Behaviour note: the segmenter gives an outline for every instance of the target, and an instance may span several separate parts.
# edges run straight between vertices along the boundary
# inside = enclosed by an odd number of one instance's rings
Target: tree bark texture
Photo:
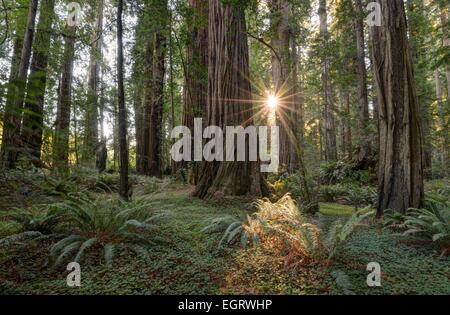
[[[404,5],[402,0],[378,0],[382,10],[382,26],[375,26],[373,30],[373,46],[375,73],[378,91],[380,135],[379,167],[378,174],[378,199],[377,216],[382,216],[385,209],[392,209],[404,214],[409,207],[420,207],[424,195],[423,178],[423,143],[419,107],[407,35],[407,26]]]

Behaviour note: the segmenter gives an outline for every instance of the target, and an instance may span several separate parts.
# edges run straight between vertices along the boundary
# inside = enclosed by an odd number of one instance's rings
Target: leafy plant
[[[322,254],[323,248],[320,237],[320,230],[313,224],[309,223],[307,219],[301,212],[292,198],[290,194],[287,194],[274,203],[267,199],[258,200],[255,204],[258,210],[253,214],[248,216],[243,223],[231,217],[220,218],[203,230],[206,232],[215,232],[224,231],[223,235],[219,243],[219,248],[225,244],[233,244],[240,240],[241,247],[245,247],[250,243],[255,246],[259,245],[270,248],[270,249],[286,259],[286,263],[293,263],[310,262]]]
[[[347,188],[342,185],[338,184],[336,185],[326,185],[321,187],[319,192],[320,198],[322,201],[327,202],[334,202],[340,197],[345,197],[347,193]]]
[[[346,196],[343,198],[346,200],[352,205],[355,207],[355,211],[358,211],[359,206],[370,206],[374,204],[377,196],[376,192],[373,188],[369,187],[364,188],[356,187],[349,187],[346,192]]]
[[[375,189],[369,186],[363,187],[353,184],[338,184],[334,185],[325,185],[320,188],[320,199],[325,202],[332,202],[343,201],[350,204],[354,206],[356,211],[360,207],[369,206],[375,204],[377,195]]]
[[[49,205],[44,205],[42,206],[35,206],[28,208],[14,208],[13,210],[6,213],[1,216],[2,217],[9,220],[11,224],[17,225],[20,232],[30,231],[34,231],[39,232],[43,234],[50,234],[54,232],[56,227],[63,220],[63,216],[56,207]]]
[[[384,217],[384,227],[389,228],[404,230],[403,235],[412,235],[431,240],[441,246],[444,255],[450,251],[450,204],[445,196],[442,196],[438,194],[429,194],[424,202],[424,207],[420,209],[413,208],[409,209],[405,215],[391,210],[387,210]]]
[[[321,183],[331,185],[344,180],[345,178],[349,177],[352,171],[352,166],[343,161],[330,161],[322,164],[319,171],[319,178]]]
[[[375,211],[370,209],[371,208],[367,208],[359,211],[354,214],[344,223],[339,220],[331,227],[326,238],[325,244],[328,250],[328,258],[331,259],[335,256],[339,247],[343,242],[347,240],[350,235],[354,232],[356,228],[362,224],[364,220],[374,216]]]
[[[399,230],[403,230],[407,228],[405,224],[405,215],[397,211],[395,211],[391,209],[387,209],[384,213],[383,222],[383,227],[386,229]]]
[[[450,244],[450,204],[441,200],[428,198],[426,201],[423,209],[409,209],[405,217],[405,221],[404,223],[408,229],[404,234],[414,234],[428,238],[435,242]]]
[[[158,228],[155,222],[163,216],[160,214],[152,214],[145,201],[141,200],[130,203],[126,203],[119,200],[109,199],[111,200],[99,199],[94,200],[86,197],[79,197],[75,198],[71,198],[60,206],[67,212],[69,225],[65,226],[69,233],[61,240],[51,247],[50,254],[55,266],[57,266],[68,257],[77,262],[81,260],[89,248],[99,247],[103,249],[104,259],[108,266],[112,265],[114,254],[118,247],[127,247],[134,251],[139,255],[146,256],[146,252],[145,245],[154,244],[154,241],[163,240],[154,234],[150,236],[147,232],[155,232]]]

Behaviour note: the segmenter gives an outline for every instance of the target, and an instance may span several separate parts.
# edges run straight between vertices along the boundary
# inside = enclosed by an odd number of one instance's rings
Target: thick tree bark
[[[289,3],[285,0],[270,0],[269,5],[271,13],[271,45],[274,51],[272,55],[272,74],[275,90],[275,94],[280,100],[280,104],[277,108],[277,124],[280,129],[280,163],[283,169],[293,173],[297,158],[296,154],[297,136],[294,130],[295,98],[294,100],[295,90],[293,74],[292,69],[294,65],[290,51],[291,33],[289,25]]]
[[[142,144],[139,148],[141,152],[139,160],[139,171],[150,176],[161,176],[162,172],[162,144],[163,136],[162,132],[163,122],[164,89],[165,75],[165,60],[169,22],[168,4],[167,0],[159,0],[148,3],[148,9],[151,9],[152,14],[156,14],[159,18],[155,21],[151,21],[149,26],[151,30],[147,38],[146,49],[144,64],[144,83],[142,104],[143,110]]]
[[[141,144],[138,149],[138,159],[137,163],[138,173],[143,175],[147,175],[149,171],[149,159],[150,131],[151,117],[153,102],[153,68],[152,70],[154,59],[154,34],[151,34],[148,39],[145,52],[143,70],[143,92],[141,110],[141,118],[138,123],[141,129],[141,134],[139,135]]]
[[[357,73],[358,95],[358,130],[359,128],[358,137],[359,146],[358,161],[363,167],[365,165],[371,154],[371,149],[369,123],[369,109],[368,102],[367,79],[367,73],[365,61],[365,50],[364,27],[364,14],[362,0],[354,0],[354,6],[355,12],[354,25],[356,33],[357,55]]]
[[[322,62],[322,78],[324,95],[323,98],[323,122],[325,143],[324,147],[325,151],[325,160],[337,160],[337,149],[335,129],[334,113],[332,92],[332,88],[329,73],[329,66],[330,68],[328,57],[324,54]],[[322,40],[322,45],[323,51],[327,51],[328,41],[329,37],[327,21],[327,0],[319,0],[319,11],[318,11],[320,19],[320,33]]]
[[[446,124],[445,111],[443,99],[442,83],[441,82],[439,69],[435,69],[434,75],[435,79],[435,86],[437,106],[438,113],[440,126],[444,132],[442,139],[442,149],[441,154],[442,160],[444,167],[444,173],[447,174],[449,173],[448,167],[450,166],[449,159],[449,149],[450,145],[448,132],[446,132]]]
[[[22,129],[22,137],[23,141],[26,146],[30,156],[35,159],[40,161],[41,155],[43,124],[43,112],[47,78],[50,43],[51,35],[49,31],[51,29],[54,17],[54,12],[55,0],[42,0],[40,6],[40,12],[39,21],[37,25],[37,30],[33,47],[33,54],[30,69],[30,73],[27,86],[27,96],[25,102],[25,111],[23,116]]]
[[[382,9],[382,26],[373,28],[373,48],[375,67],[375,74],[378,90],[380,130],[380,152],[378,178],[378,202],[377,217],[382,216],[385,209],[392,209],[404,214],[409,207],[420,207],[424,195],[423,178],[423,143],[418,100],[417,96],[407,35],[407,27],[403,0],[377,0]]]
[[[6,158],[5,153],[7,146],[5,139],[5,130],[3,126],[7,125],[9,120],[11,119],[11,113],[14,106],[15,101],[16,97],[16,93],[15,82],[20,62],[21,53],[23,45],[23,33],[21,28],[17,27],[14,40],[13,49],[13,53],[11,62],[10,73],[7,88],[6,98],[3,118],[2,131],[2,141],[0,153],[0,158],[1,166],[4,166],[5,158]]]
[[[148,176],[161,176],[162,172],[162,158],[161,154],[162,146],[162,136],[163,115],[164,93],[165,63],[166,35],[161,32],[156,34],[155,45],[155,52],[152,73],[153,71],[152,102],[149,129],[150,135],[149,133]]]
[[[95,160],[95,153],[99,142],[98,137],[98,101],[100,77],[100,66],[102,58],[103,6],[103,0],[98,0],[93,9],[92,18],[95,19],[95,24],[94,31],[92,35],[92,42],[90,50],[90,58],[88,84],[88,95],[86,113],[85,137],[84,144],[83,161],[92,164]]]
[[[53,166],[58,171],[63,173],[68,171],[68,157],[69,147],[70,125],[70,119],[72,96],[73,65],[74,61],[75,31],[75,26],[69,26],[64,36],[65,42],[62,66],[62,76],[59,91],[59,98],[55,130],[55,136],[53,150]]]
[[[449,123],[445,116],[447,114],[450,107],[450,65],[447,64],[445,68],[446,79],[447,85],[446,104],[447,112],[443,109],[440,110],[441,124],[444,131],[447,130],[444,135],[443,139],[444,151],[443,156],[445,171],[447,175],[450,173],[450,136],[448,130]],[[450,5],[445,6],[441,7],[441,15],[440,13],[441,24],[443,28],[443,47],[450,47],[450,41],[449,37],[450,29],[448,20],[448,16],[450,9]]]
[[[23,110],[23,106],[25,95],[25,91],[33,41],[36,16],[38,4],[38,0],[30,0],[29,5],[25,34],[21,51],[20,61],[17,72],[14,77],[13,84],[11,88],[15,90],[11,101],[8,101],[5,109],[2,144],[2,156],[4,165],[8,168],[13,168],[17,160],[19,150],[23,147],[23,145],[20,137],[21,123],[21,118]]]
[[[130,197],[129,195],[128,172],[129,155],[128,151],[127,134],[127,116],[125,104],[124,77],[124,67],[123,44],[123,24],[122,20],[123,8],[123,0],[118,0],[117,17],[117,87],[118,99],[119,121],[119,145],[120,167],[120,186],[119,195],[123,200],[128,201]]]
[[[424,169],[429,171],[432,167],[432,150],[433,146],[431,142],[431,134],[430,136],[432,121],[428,97],[427,95],[428,83],[425,77],[428,73],[424,73],[420,64],[423,64],[425,59],[423,55],[427,53],[424,49],[424,43],[430,34],[423,34],[423,28],[422,24],[426,22],[424,15],[425,6],[424,5],[423,0],[409,0],[406,2],[407,8],[407,12],[410,43],[411,59],[417,74],[423,79],[417,81],[417,94],[419,98],[421,123],[424,143]]]
[[[450,9],[450,5],[445,6],[441,7],[441,15],[440,13],[441,24],[443,28],[443,46],[446,47],[450,47],[450,41],[449,37],[450,29],[448,21],[448,16]],[[447,102],[449,102],[450,104],[450,65],[447,64],[445,70],[446,74],[447,88]]]
[[[352,136],[350,122],[350,93],[348,90],[344,92],[344,110],[345,114],[344,123],[344,133],[343,137],[344,145],[344,152],[347,156],[347,157],[350,161],[352,158],[353,153]]]
[[[251,103],[251,88],[249,80],[249,59],[244,9],[241,2],[224,3],[220,0],[209,0],[209,37],[208,62],[209,66],[208,83],[208,104],[207,108],[208,120],[208,125],[221,127],[223,131],[226,126],[245,125],[253,125],[253,107]],[[259,163],[247,161],[239,162],[215,162],[205,162],[202,169],[200,181],[194,194],[201,198],[228,195],[244,195],[248,194],[259,197],[266,193],[265,181],[259,170]]]
[[[208,1],[202,0],[189,0],[190,7],[193,12],[193,17],[190,23],[190,38],[187,44],[185,61],[186,65],[185,82],[185,87],[183,93],[183,126],[189,127],[192,135],[194,130],[194,118],[203,118],[206,123],[207,87],[208,83]],[[190,184],[197,185],[199,179],[201,163],[193,162],[191,165],[188,178]],[[191,161],[194,161],[193,155],[194,149],[193,137],[191,137],[192,149]]]

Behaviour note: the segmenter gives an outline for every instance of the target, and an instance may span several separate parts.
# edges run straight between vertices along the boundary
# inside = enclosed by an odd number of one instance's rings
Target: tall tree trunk
[[[450,5],[447,4],[447,6],[442,6],[441,9],[440,20],[441,18],[441,23],[443,30],[443,46],[446,47],[450,47],[450,41],[449,37],[450,29],[448,20],[448,16],[450,9]],[[447,63],[445,73],[446,71],[447,91],[447,102],[450,103],[450,64],[449,66]]]
[[[33,54],[30,69],[30,73],[27,88],[27,96],[25,102],[25,111],[23,116],[22,129],[22,138],[26,146],[30,156],[37,160],[41,160],[41,154],[43,127],[43,117],[44,101],[45,97],[49,54],[51,35],[49,31],[51,29],[54,17],[54,12],[55,0],[42,0],[40,6],[40,12],[39,21],[37,25],[37,30],[33,47]]]
[[[364,14],[362,0],[354,0],[355,16],[354,21],[354,25],[356,33],[357,53],[357,68],[358,100],[358,128],[359,130],[358,135],[359,148],[358,161],[362,167],[364,167],[371,153],[370,132],[369,127],[369,108],[368,103],[367,80],[367,73],[365,59],[364,19]]]
[[[3,126],[7,125],[9,120],[11,119],[12,112],[14,108],[14,104],[16,99],[16,93],[15,82],[17,75],[19,67],[23,44],[23,37],[26,25],[25,19],[18,19],[14,36],[13,51],[11,62],[9,78],[7,86],[7,90],[5,104],[3,119],[2,130],[2,141],[0,153],[0,166],[4,165],[5,154],[5,150],[7,146],[5,139],[5,129]]]
[[[403,0],[378,0],[382,10],[382,26],[373,28],[373,44],[375,68],[375,74],[378,90],[380,129],[380,151],[378,179],[378,202],[377,217],[382,216],[385,209],[392,209],[404,214],[409,207],[420,207],[424,195],[423,178],[423,144],[419,108],[407,35],[407,26]]]
[[[445,68],[446,80],[447,84],[446,105],[447,111],[443,110],[444,109],[440,110],[440,114],[442,127],[445,133],[443,139],[444,149],[444,153],[443,153],[445,173],[447,176],[450,172],[450,136],[448,131],[449,121],[445,118],[448,113],[450,106],[450,65],[447,64]],[[447,48],[450,47],[450,41],[449,37],[450,29],[448,20],[448,16],[450,9],[450,5],[447,4],[447,6],[441,6],[441,12],[440,17],[443,30],[443,46]]]
[[[344,151],[347,156],[347,157],[350,161],[352,158],[353,152],[352,137],[350,121],[350,93],[347,89],[344,93],[344,110],[345,114],[344,125],[344,143],[345,151]]]
[[[424,169],[427,171],[431,171],[432,163],[432,146],[430,133],[431,121],[432,119],[430,113],[429,101],[427,93],[428,85],[426,78],[428,71],[423,69],[420,65],[424,63],[424,53],[426,56],[426,51],[424,51],[424,43],[429,35],[430,34],[423,34],[423,23],[430,22],[426,20],[425,13],[425,8],[423,0],[408,0],[406,3],[407,7],[407,11],[411,57],[412,62],[416,71],[415,76],[416,74],[418,78],[416,87],[419,98],[421,123],[424,145]]]
[[[165,60],[169,22],[168,4],[167,0],[159,0],[151,3],[153,14],[157,14],[159,18],[152,26],[154,30],[152,46],[148,46],[147,59],[147,65],[151,71],[151,85],[147,85],[144,97],[145,109],[144,146],[146,159],[146,173],[150,176],[161,176],[162,172],[162,147],[163,133],[162,135],[163,119],[164,91],[165,71]],[[150,57],[152,61],[150,68]]]
[[[83,160],[89,164],[92,164],[95,160],[95,153],[99,142],[98,139],[98,100],[100,77],[100,66],[102,59],[102,48],[103,16],[103,0],[98,0],[93,9],[92,16],[95,20],[95,27],[92,36],[92,42],[90,50],[89,79],[88,77],[88,96],[86,112],[86,123]]]
[[[280,100],[280,104],[277,108],[277,115],[278,125],[280,129],[280,141],[279,145],[280,149],[280,163],[283,169],[292,172],[296,162],[296,154],[298,150],[296,149],[297,141],[294,127],[293,116],[295,112],[295,98],[294,100],[295,90],[292,68],[295,65],[291,59],[292,56],[290,51],[291,31],[289,25],[289,3],[285,0],[271,0],[269,3],[271,14],[271,45],[274,50],[272,57],[272,76],[275,88],[275,94]]]
[[[64,173],[68,171],[68,157],[69,147],[70,125],[70,117],[72,97],[73,66],[74,60],[74,51],[76,31],[76,26],[68,26],[67,31],[64,35],[65,42],[62,66],[63,73],[59,90],[59,104],[57,112],[55,131],[55,137],[53,151],[53,167],[57,169],[58,172]]]
[[[119,193],[121,198],[127,202],[129,199],[128,168],[129,157],[127,138],[127,116],[125,104],[124,77],[124,67],[123,44],[123,25],[122,21],[123,7],[123,0],[118,0],[117,17],[117,85],[118,99],[119,121],[119,144],[120,166],[120,189]]]
[[[193,134],[194,128],[194,118],[203,118],[206,123],[207,86],[208,78],[208,1],[202,0],[189,0],[189,4],[193,14],[192,22],[190,20],[190,38],[188,41],[186,49],[186,63],[187,67],[185,75],[185,85],[183,97],[183,125],[189,128]],[[197,185],[199,179],[201,163],[193,162],[188,178],[190,184]],[[194,149],[194,144],[193,137],[191,137],[192,149],[191,161],[194,161],[193,155]]]
[[[378,102],[377,89],[375,80],[374,75],[375,77],[375,71],[373,55],[373,33],[371,30],[369,33],[369,55],[371,72],[373,76],[371,84],[371,89],[373,108],[373,120],[376,127],[376,132],[374,135],[374,139],[373,141],[375,144],[372,149],[375,151],[376,156],[378,156],[379,142],[379,117]]]
[[[328,56],[323,55],[322,66],[322,78],[324,94],[323,99],[323,118],[325,145],[325,160],[337,160],[337,149],[335,129],[334,112],[332,96],[332,88],[329,73],[329,63]],[[329,37],[327,21],[327,0],[319,0],[319,11],[318,11],[320,19],[320,33],[322,41],[322,46],[324,53],[328,48],[328,43]]]
[[[164,93],[165,63],[166,35],[161,33],[157,33],[155,41],[155,52],[153,66],[152,106],[151,111],[149,129],[150,132],[149,137],[149,145],[148,176],[161,176],[162,168],[162,136],[163,115]]]
[[[144,61],[146,57],[145,52],[147,51],[142,52],[142,47],[145,47],[144,42],[146,38],[141,35],[145,20],[145,14],[143,11],[138,17],[137,24],[135,30],[135,37],[136,39],[134,47],[133,56],[135,61],[133,64],[132,72],[133,92],[133,104],[135,116],[135,124],[136,156],[136,172],[141,175],[145,175],[144,167],[145,163],[144,161],[145,153],[143,150],[144,145],[143,141],[144,134],[143,130],[144,126],[144,106],[143,102],[144,96],[144,81],[148,79],[149,75],[144,73],[145,62]]]
[[[249,80],[249,59],[244,8],[242,2],[224,3],[220,0],[209,0],[209,37],[208,62],[209,66],[208,83],[208,125],[221,127],[223,131],[225,126],[242,125],[252,125],[253,107],[250,103],[251,97],[251,88]],[[214,196],[229,195],[243,195],[250,194],[254,196],[261,196],[267,192],[264,179],[259,171],[259,163],[247,161],[239,162],[214,162],[204,162],[200,180],[194,195],[202,198]],[[247,142],[246,147],[248,153],[249,147]]]
[[[439,69],[435,69],[434,75],[435,77],[435,85],[436,95],[437,107],[439,118],[440,125],[443,131],[442,142],[442,149],[441,154],[442,160],[444,167],[444,172],[447,176],[448,172],[448,169],[450,165],[449,160],[449,149],[450,145],[448,132],[447,128],[445,111],[443,99],[443,94],[441,81],[440,76]]]
[[[149,165],[150,126],[153,101],[153,75],[154,45],[154,34],[151,35],[146,45],[143,70],[143,92],[141,110],[142,120],[138,122],[141,126],[141,132],[140,139],[141,145],[139,146],[138,159],[138,173],[144,175],[148,175]]]
[[[174,63],[173,56],[173,50],[172,27],[173,19],[172,15],[172,11],[170,11],[169,36],[168,34],[169,40],[169,81],[170,97],[170,101],[171,115],[170,122],[171,130],[175,129],[175,115],[174,84],[173,61]],[[176,174],[177,170],[177,163],[170,158],[171,164],[171,174]],[[175,143],[173,139],[170,142],[171,146]]]
[[[5,110],[3,131],[2,154],[3,162],[7,168],[13,168],[17,160],[19,150],[23,147],[23,145],[20,137],[21,123],[21,118],[23,110],[23,106],[25,95],[25,91],[33,41],[36,16],[38,4],[38,0],[30,0],[25,33],[18,70],[14,77],[12,89],[15,89],[12,101],[8,102]]]

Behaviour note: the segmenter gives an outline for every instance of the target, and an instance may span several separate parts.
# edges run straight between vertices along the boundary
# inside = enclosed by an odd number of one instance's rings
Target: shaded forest
[[[449,2],[441,0],[111,0],[0,0],[0,294],[450,294],[450,50]],[[81,270],[82,278],[70,283],[66,265],[74,262]],[[247,132],[241,139],[227,127],[240,127]],[[270,132],[268,142],[261,139],[262,130]],[[373,266],[374,280],[368,280],[369,266]],[[274,172],[266,170],[269,163],[278,165]]]

